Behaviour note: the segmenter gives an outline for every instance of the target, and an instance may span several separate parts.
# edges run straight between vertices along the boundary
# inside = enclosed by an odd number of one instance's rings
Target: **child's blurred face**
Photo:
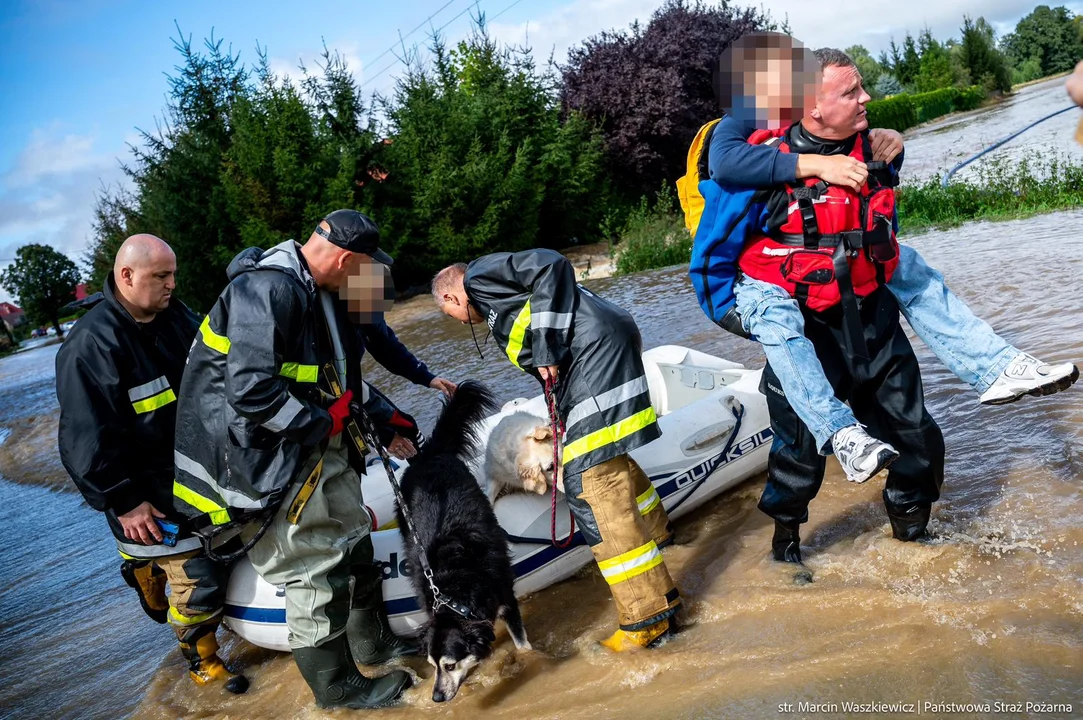
[[[725,111],[747,127],[762,129],[782,129],[800,120],[807,109],[815,105],[817,86],[821,77],[815,57],[796,40],[776,33],[762,33],[740,39],[721,56],[720,65],[722,84],[719,89],[721,102]]]

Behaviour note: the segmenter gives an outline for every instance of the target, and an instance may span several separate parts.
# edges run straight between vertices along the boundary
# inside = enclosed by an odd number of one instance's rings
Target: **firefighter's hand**
[[[451,398],[457,389],[457,385],[445,379],[438,377],[436,377],[430,382],[429,387],[443,392],[446,397]]]
[[[897,131],[889,129],[871,129],[868,134],[869,139],[873,153],[873,160],[889,163],[893,161],[903,149],[903,142],[902,135]]]
[[[416,450],[413,444],[401,436],[396,434],[387,447],[388,453],[398,459],[403,460],[411,458],[416,455]]]
[[[849,156],[843,155],[828,156],[807,154],[799,154],[798,177],[817,177],[830,184],[847,188],[857,193],[865,183],[868,175],[867,165]]]
[[[125,514],[117,516],[126,537],[131,540],[146,545],[150,545],[161,542],[163,538],[162,532],[153,519],[156,517],[164,519],[165,515],[152,506],[150,502],[144,502]]]
[[[548,381],[551,379],[556,382],[558,374],[558,366],[554,365],[552,366],[547,366],[539,367],[538,371],[543,381]]]

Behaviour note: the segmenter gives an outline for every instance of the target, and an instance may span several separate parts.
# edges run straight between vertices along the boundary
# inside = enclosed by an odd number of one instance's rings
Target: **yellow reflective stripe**
[[[653,540],[635,549],[610,559],[598,562],[598,567],[609,585],[613,585],[644,573],[657,566],[663,562],[663,558],[654,541]]]
[[[654,486],[651,486],[651,488],[636,498],[641,515],[646,515],[659,505],[660,498]]]
[[[506,352],[510,360],[517,368],[522,369],[518,359],[524,344],[526,333],[530,327],[531,318],[530,301],[528,300],[520,311],[515,320],[510,332]]]
[[[200,331],[204,344],[222,354],[228,354],[231,344],[228,338],[217,334],[211,329],[210,325],[209,314],[203,321],[200,327]]]
[[[125,553],[122,551],[118,550],[118,554],[124,559],[133,561],[138,560],[138,559]]]
[[[176,397],[172,389],[167,390],[140,401],[133,403],[136,414],[143,414],[157,409],[176,401]]]
[[[198,510],[208,514],[213,524],[218,525],[225,524],[230,521],[228,510],[209,499],[174,480],[173,495],[177,497]]]
[[[212,619],[220,613],[220,610],[188,616],[182,614],[176,610],[176,608],[171,606],[169,612],[170,622],[174,624],[183,625],[197,625]]]
[[[582,437],[565,446],[563,454],[563,465],[567,465],[574,459],[613,443],[649,426],[657,421],[654,409],[650,407],[618,422]]]
[[[306,365],[293,362],[283,363],[279,375],[299,382],[308,383],[315,383],[318,379],[318,366],[314,365]]]

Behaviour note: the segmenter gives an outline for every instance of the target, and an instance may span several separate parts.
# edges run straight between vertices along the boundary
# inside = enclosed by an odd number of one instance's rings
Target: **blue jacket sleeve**
[[[378,363],[390,371],[416,384],[428,387],[435,376],[425,364],[413,355],[397,337],[393,330],[387,325],[385,319],[381,316],[371,323],[362,326],[361,331],[366,349]]]
[[[731,117],[726,115],[715,127],[709,150],[709,170],[711,179],[723,185],[747,188],[765,188],[776,184],[796,182],[797,155],[783,152],[773,147],[762,145],[750,145],[747,140],[752,132]]]

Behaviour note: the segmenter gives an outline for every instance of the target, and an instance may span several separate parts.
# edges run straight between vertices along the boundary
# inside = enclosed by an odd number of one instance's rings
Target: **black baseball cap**
[[[355,210],[344,209],[333,212],[323,218],[322,222],[326,222],[330,228],[329,232],[318,225],[315,232],[337,246],[351,252],[366,254],[379,263],[389,266],[393,264],[393,260],[389,255],[378,248],[379,238],[379,231],[375,222],[365,215]]]

